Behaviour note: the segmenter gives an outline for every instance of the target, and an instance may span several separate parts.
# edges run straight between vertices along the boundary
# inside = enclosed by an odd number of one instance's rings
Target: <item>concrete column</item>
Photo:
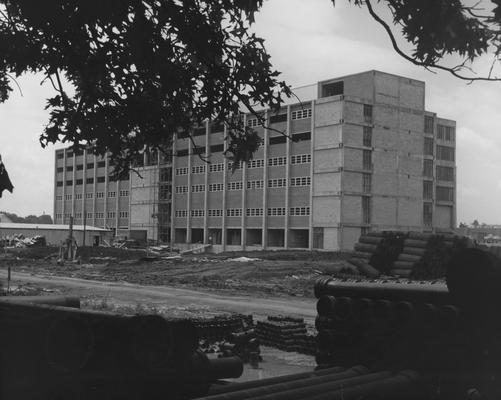
[[[115,201],[116,199],[115,206],[115,231],[118,232],[119,224],[119,206],[120,190],[119,181],[117,178],[116,183],[116,196]]]
[[[223,173],[223,182],[222,205],[222,211],[223,211],[221,223],[222,237],[222,250],[225,251],[226,249],[226,200],[227,190],[228,160],[225,156],[223,162],[224,166]],[[227,136],[227,132],[228,128],[225,123],[224,129],[224,133],[223,137],[226,138]],[[226,140],[224,140],[224,151],[226,151],[228,147],[228,144]]]
[[[171,202],[170,219],[171,227],[170,242],[171,248],[174,247],[175,239],[175,216],[176,206],[175,177],[175,173],[177,152],[176,147],[177,149],[177,134],[173,132],[172,147],[171,174]]]
[[[204,196],[204,211],[203,224],[204,228],[203,239],[203,243],[206,244],[208,243],[209,234],[208,233],[208,182],[209,164],[207,163],[205,164],[204,183],[205,187]],[[209,160],[211,155],[210,148],[210,122],[208,119],[206,122],[206,135],[205,148],[206,148],[205,152],[206,160]]]
[[[128,202],[128,227],[129,235],[130,237],[131,225],[131,219],[132,215],[131,204],[132,188],[132,184],[131,179],[132,181],[132,176],[133,172],[131,171],[129,171],[129,179],[128,194],[127,198]]]
[[[310,165],[310,198],[309,203],[310,207],[309,226],[309,242],[308,247],[311,251],[313,248],[313,204],[314,182],[314,168],[315,130],[315,102],[316,101],[312,100],[311,105],[312,113],[310,129],[311,130],[310,151],[311,156]],[[290,162],[290,160],[287,161]]]
[[[340,198],[340,212],[339,217],[340,221],[338,225],[338,249],[341,250],[343,249],[343,219],[344,209],[343,205],[344,199],[343,183],[344,179],[345,154],[344,147],[343,145],[341,152],[341,164],[343,169],[340,172],[340,186],[339,190]],[[343,100],[341,104],[341,111],[342,119],[343,123],[341,127],[341,141],[344,145],[344,122],[345,118],[344,109],[345,101]],[[325,236],[324,238],[324,244],[325,242]]]
[[[108,210],[108,200],[109,180],[108,174],[109,166],[109,161],[108,154],[106,151],[105,156],[105,173],[104,204],[104,222],[103,227],[107,229],[107,222],[108,214],[107,216]]]
[[[291,128],[291,120],[290,105],[288,105],[287,108],[286,140],[286,158],[285,173],[286,177],[285,198],[285,208],[284,231],[284,248],[288,249],[289,245],[289,206],[290,184],[290,164]]]
[[[54,185],[54,189],[53,208],[53,219],[54,223],[56,223],[57,205],[57,160],[58,160],[57,156],[57,152],[55,150],[54,155],[54,181],[53,179]]]
[[[267,214],[267,206],[268,202],[267,200],[268,188],[267,184],[268,176],[268,162],[269,140],[269,130],[265,127],[263,131],[263,138],[264,142],[263,155],[264,160],[263,171],[263,197],[262,204],[263,208],[262,227],[262,248],[263,250],[267,248],[267,221],[268,223]],[[266,110],[265,115],[265,119],[269,124],[269,112],[270,111]]]
[[[65,195],[66,197],[66,184],[67,178],[66,167],[67,153],[67,149],[64,149],[63,166],[63,175],[62,204],[62,221],[63,225],[65,222],[66,202]]]
[[[93,161],[94,165],[93,172],[94,170],[93,179],[93,206],[92,210],[93,220],[92,225],[94,226],[98,225],[96,223],[96,208],[97,180],[97,157],[98,156],[94,155],[94,159]]]
[[[76,158],[77,156],[75,152],[73,154],[73,171],[72,178],[73,182],[72,197],[72,216],[75,217],[76,203],[75,199],[76,195]]]
[[[247,204],[246,200],[246,196],[247,190],[246,192],[247,170],[247,161],[244,161],[242,167],[242,188],[241,205],[242,209],[241,224],[241,242],[242,250],[245,250],[246,246],[246,208]],[[244,114],[243,123],[244,129],[246,129],[247,123],[247,114]]]
[[[83,151],[83,160],[82,179],[83,183],[82,192],[82,224],[86,224],[87,219],[86,218],[86,192],[87,194],[86,187],[86,182],[87,160],[87,151],[86,147]],[[86,243],[87,245],[90,243]]]
[[[191,174],[192,162],[193,152],[194,148],[192,143],[190,143],[188,149],[189,149],[188,160],[188,168],[187,183],[188,187],[187,196],[187,207],[186,230],[187,228],[186,237],[186,243],[191,243],[192,240],[191,235],[191,192],[192,178],[191,180],[192,172]]]

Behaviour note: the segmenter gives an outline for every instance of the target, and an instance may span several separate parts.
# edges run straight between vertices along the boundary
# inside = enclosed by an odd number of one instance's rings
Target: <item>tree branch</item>
[[[476,81],[501,81],[501,78],[483,77],[475,77],[463,75],[457,72],[459,69],[464,68],[464,63],[455,67],[448,67],[434,63],[429,63],[418,60],[404,53],[397,44],[394,34],[389,26],[373,9],[370,0],[365,0],[365,3],[370,14],[386,31],[391,41],[394,50],[402,57],[415,65],[427,68],[433,68],[446,71],[450,73],[454,76],[460,79],[471,82]]]

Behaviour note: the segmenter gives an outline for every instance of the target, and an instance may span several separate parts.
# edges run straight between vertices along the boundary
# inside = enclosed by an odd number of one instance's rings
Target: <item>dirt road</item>
[[[208,292],[163,286],[149,286],[117,282],[107,282],[74,278],[17,272],[13,272],[11,285],[17,285],[30,283],[53,289],[57,289],[64,293],[85,297],[96,297],[127,304],[148,304],[162,308],[191,308],[201,310],[209,314],[221,312],[233,312],[247,314],[252,314],[257,318],[262,318],[268,315],[284,314],[304,317],[306,322],[313,323],[316,313],[316,299],[287,297],[256,298],[248,296],[230,295],[224,295]],[[0,279],[5,281],[7,277],[7,270],[0,270]]]

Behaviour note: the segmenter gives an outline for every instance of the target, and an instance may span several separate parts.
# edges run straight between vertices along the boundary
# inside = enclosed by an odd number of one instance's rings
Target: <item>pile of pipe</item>
[[[357,366],[350,368],[336,367],[309,372],[269,378],[217,387],[213,386],[209,391],[209,395],[201,398],[207,400],[240,400],[244,399],[277,400],[399,400],[419,400],[423,394],[418,375],[415,371],[409,370],[394,372],[388,370],[376,372],[372,372],[364,366]]]
[[[316,357],[318,365],[324,368],[339,365],[363,365],[374,371],[383,370],[397,371],[410,369],[419,372],[430,395],[422,399],[501,399],[501,318],[499,310],[501,303],[501,261],[493,255],[480,250],[472,249],[459,249],[453,254],[447,269],[447,283],[374,281],[366,282],[322,278],[317,281],[315,288],[318,315],[316,319],[318,353]]]
[[[22,400],[75,399],[135,399],[187,399],[206,394],[212,382],[225,378],[235,378],[240,376],[243,370],[242,362],[237,357],[211,360],[197,350],[199,338],[196,328],[190,321],[175,319],[170,320],[157,315],[142,315],[128,316],[105,312],[82,310],[78,298],[48,296],[24,297],[17,296],[0,298],[0,336],[2,347],[0,354],[0,398]]]
[[[376,278],[382,275],[391,275],[405,278],[420,279],[435,279],[444,277],[452,252],[460,248],[468,247],[468,239],[448,233],[401,232],[385,231],[383,232],[369,232],[365,235],[362,235],[354,246],[354,250],[349,262],[357,267],[360,273],[371,278]]]
[[[314,353],[314,336],[308,335],[304,319],[287,316],[268,316],[267,320],[257,322],[255,331],[258,338],[263,345],[274,347],[284,351],[293,352],[297,352],[305,354],[310,354]]]
[[[247,329],[252,328],[254,324],[252,315],[232,314],[234,315],[222,315],[211,318],[192,318],[191,320],[197,329],[201,338],[206,341],[212,342],[225,340],[230,334],[237,332],[241,332]]]
[[[404,240],[408,234],[400,232],[384,231],[386,232],[370,232],[365,235],[360,236],[358,243],[355,244],[352,257],[349,261],[358,268],[361,273],[367,276],[376,277],[382,274],[388,274],[402,250]]]

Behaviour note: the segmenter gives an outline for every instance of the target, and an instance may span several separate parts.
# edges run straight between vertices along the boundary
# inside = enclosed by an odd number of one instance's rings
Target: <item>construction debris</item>
[[[39,247],[47,245],[45,237],[40,235],[37,235],[33,237],[26,237],[22,234],[11,235],[0,238],[0,247],[14,247],[18,248],[35,247]]]

